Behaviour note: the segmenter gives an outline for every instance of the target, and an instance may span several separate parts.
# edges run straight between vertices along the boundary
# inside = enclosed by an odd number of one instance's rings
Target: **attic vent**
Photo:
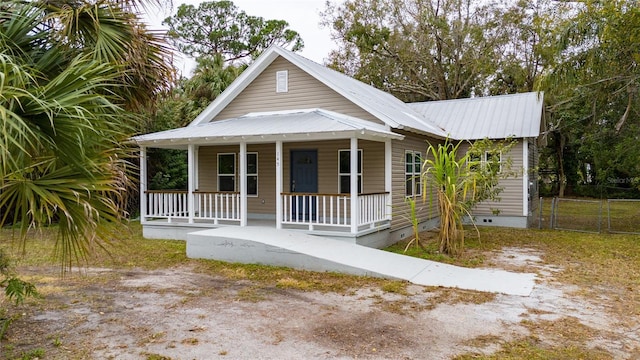
[[[288,92],[288,73],[287,69],[282,71],[277,71],[276,74],[276,92],[279,93],[284,93]]]

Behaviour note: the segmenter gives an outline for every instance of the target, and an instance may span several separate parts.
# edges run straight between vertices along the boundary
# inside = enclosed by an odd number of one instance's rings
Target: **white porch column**
[[[386,195],[386,206],[385,213],[387,218],[391,218],[392,210],[391,212],[392,206],[392,140],[390,139],[385,140],[384,164],[385,174],[384,183]]]
[[[142,225],[146,222],[147,208],[147,199],[146,195],[147,187],[147,166],[146,147],[142,146],[140,148],[140,160],[139,158],[140,166],[140,214],[140,219]]]
[[[246,146],[246,142],[240,142],[240,157],[239,161],[240,173],[240,182],[239,180],[240,188],[240,215],[241,217],[240,226],[247,226],[247,217],[248,213],[247,208],[247,192],[246,159],[246,155],[247,151]]]
[[[351,209],[351,233],[356,235],[358,228],[358,220],[359,216],[358,211],[359,207],[358,192],[358,139],[353,136],[350,140],[350,183]]]
[[[195,146],[194,161],[195,161],[194,174],[194,182],[195,190],[199,190],[199,146]]]
[[[195,187],[195,181],[196,176],[195,163],[195,144],[189,144],[188,147],[188,195],[187,199],[188,203],[188,223],[194,223],[195,201],[195,193],[194,195]]]
[[[276,228],[281,230],[282,226],[282,216],[283,212],[282,205],[282,192],[283,188],[282,157],[282,151],[283,145],[281,139],[276,142],[276,161],[275,159],[276,165],[275,171],[276,173]]]

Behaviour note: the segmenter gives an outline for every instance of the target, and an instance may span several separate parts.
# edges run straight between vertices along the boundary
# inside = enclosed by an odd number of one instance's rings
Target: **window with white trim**
[[[502,156],[501,152],[496,152],[486,151],[484,155],[483,164],[488,167],[486,168],[493,173],[500,173],[502,170]]]
[[[248,152],[246,156],[246,165],[247,187],[247,196],[258,196],[258,152]]]
[[[350,184],[351,186],[350,177],[351,172],[350,169],[350,161],[351,159],[350,150],[338,150],[338,163],[339,189],[339,193],[343,194],[350,193]],[[358,148],[358,162],[357,166],[358,182],[358,193],[362,193],[362,150]]]
[[[407,150],[405,153],[405,195],[408,197],[418,196],[421,195],[421,170],[422,166],[421,161],[421,152]]]
[[[218,191],[223,192],[235,192],[235,185],[236,153],[219,153],[218,156]]]

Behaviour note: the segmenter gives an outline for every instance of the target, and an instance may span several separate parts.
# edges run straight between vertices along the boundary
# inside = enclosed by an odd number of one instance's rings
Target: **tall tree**
[[[486,92],[487,80],[496,70],[495,59],[499,58],[499,51],[503,46],[505,39],[489,29],[499,28],[499,19],[492,4],[483,5],[469,0],[348,0],[341,4],[328,4],[323,16],[325,25],[331,26],[334,37],[342,47],[330,55],[332,66],[365,82],[392,93],[405,101],[441,100],[467,97],[474,93],[481,94]]]
[[[638,139],[640,124],[640,99],[638,91],[640,80],[640,4],[633,0],[591,1],[585,0],[574,7],[574,15],[558,27],[556,60],[558,64],[542,81],[540,87],[556,100],[550,109],[551,127],[554,137],[561,188],[559,193],[563,196],[566,185],[570,190],[581,183],[591,181],[603,187],[622,184],[631,185],[640,177],[640,168],[637,163],[640,150]],[[576,165],[576,170],[570,167]]]
[[[130,1],[29,1],[11,0],[0,5],[0,128],[2,135],[0,142],[0,226],[10,223],[18,225],[24,238],[28,229],[42,227],[54,223],[58,225],[58,249],[63,265],[68,266],[83,257],[88,249],[106,237],[106,224],[119,221],[125,214],[123,206],[126,186],[129,180],[129,150],[124,144],[133,132],[133,126],[139,120],[129,109],[141,107],[171,75],[164,47],[146,32],[126,6]]]
[[[220,55],[228,62],[239,61],[254,58],[271,45],[291,46],[291,50],[295,51],[303,48],[303,43],[298,33],[288,28],[289,24],[283,20],[266,20],[262,17],[252,16],[237,8],[232,1],[217,1],[203,2],[196,6],[185,4],[179,6],[176,15],[166,18],[163,23],[169,26],[168,38],[180,51],[189,56],[196,58],[206,55],[214,59],[216,55]]]
[[[246,65],[236,65],[226,63],[220,54],[214,57],[204,56],[197,59],[197,65],[191,78],[187,79],[181,79],[176,86],[159,97],[157,107],[147,117],[148,121],[142,132],[152,132],[166,130],[185,126],[201,112],[236,79],[246,67]],[[150,189],[186,189],[188,177],[186,155],[185,151],[166,149],[152,149],[148,153],[148,172],[151,176],[148,183]]]

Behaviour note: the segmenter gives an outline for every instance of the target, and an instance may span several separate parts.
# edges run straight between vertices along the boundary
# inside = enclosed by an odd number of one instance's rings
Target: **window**
[[[247,191],[248,196],[258,196],[258,153],[247,153],[246,160]]]
[[[339,160],[338,173],[339,177],[339,193],[350,193],[350,150],[338,150]],[[358,193],[362,193],[362,150],[358,148],[358,163],[357,167],[358,181]]]
[[[220,153],[218,156],[218,191],[225,192],[225,191],[232,192],[236,191],[236,153]],[[247,195],[252,196],[258,196],[258,153],[252,152],[254,153],[247,153],[246,158]]]
[[[475,152],[469,154],[470,170],[475,172],[479,171],[481,166],[482,166],[483,161],[483,157],[482,155]]]
[[[502,171],[502,161],[500,152],[485,151],[484,153],[469,153],[469,160],[471,164],[470,168],[473,171],[479,171],[481,167],[486,170],[493,172],[498,173]]]
[[[235,191],[235,153],[219,153],[218,156],[218,191],[224,191],[231,192]]]
[[[501,152],[491,152],[487,151],[484,155],[484,163],[488,170],[492,173],[500,173],[502,170],[502,165]]]
[[[422,168],[421,159],[421,153],[414,151],[406,151],[405,156],[405,195],[409,197],[410,196],[417,196],[421,195],[421,166]]]

